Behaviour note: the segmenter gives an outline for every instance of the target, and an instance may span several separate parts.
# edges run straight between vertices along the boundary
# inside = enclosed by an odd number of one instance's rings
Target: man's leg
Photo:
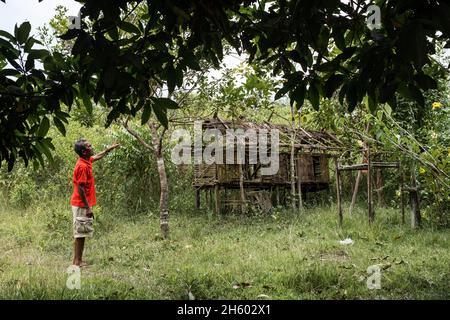
[[[85,238],[75,238],[74,243],[74,255],[73,264],[79,266],[81,266],[83,262],[82,259],[83,252],[84,248]]]

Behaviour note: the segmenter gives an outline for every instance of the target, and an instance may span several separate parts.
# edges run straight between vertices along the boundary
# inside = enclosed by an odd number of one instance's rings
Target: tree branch
[[[134,137],[146,148],[150,150],[155,151],[155,150],[152,146],[145,142],[143,138],[135,131],[132,129],[128,127],[128,118],[123,124],[124,127],[127,131],[130,134]]]

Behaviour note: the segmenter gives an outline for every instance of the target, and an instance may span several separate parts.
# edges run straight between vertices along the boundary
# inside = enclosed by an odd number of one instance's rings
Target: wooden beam
[[[342,171],[361,170],[368,170],[368,165],[367,163],[364,163],[360,164],[348,165],[339,167],[339,170]],[[372,162],[371,165],[372,168],[398,168],[398,163],[378,162]]]

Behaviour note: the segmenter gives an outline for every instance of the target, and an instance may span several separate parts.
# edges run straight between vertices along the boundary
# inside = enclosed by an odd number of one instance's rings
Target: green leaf
[[[186,52],[183,56],[183,60],[186,65],[187,66],[192,69],[196,71],[200,71],[202,70],[195,55],[191,52]]]
[[[166,109],[163,109],[157,106],[158,105],[153,105],[153,109],[156,116],[159,122],[166,128],[168,127],[168,121]]]
[[[149,121],[152,109],[151,106],[150,102],[146,102],[144,106],[144,108],[141,119],[141,124],[143,125],[145,124]]]
[[[434,79],[429,76],[425,74],[418,74],[414,76],[414,78],[415,80],[420,87],[421,89],[426,90],[433,89],[437,89],[437,83]]]
[[[419,88],[415,86],[410,84],[408,87],[413,99],[423,108],[425,105],[425,100],[423,95]]]
[[[346,92],[346,98],[348,106],[348,110],[350,113],[353,112],[358,102],[358,89],[356,81],[353,81],[349,83],[348,88]]]
[[[57,128],[61,133],[64,136],[66,136],[66,130],[64,125],[62,121],[59,119],[55,117],[53,120],[54,120],[54,123]]]
[[[81,99],[82,97],[83,104],[87,112],[92,115],[93,109],[93,108],[92,104],[91,99],[86,92],[83,87],[79,86],[81,87],[79,88]]]
[[[333,28],[332,37],[333,37],[335,41],[336,47],[342,51],[344,51],[346,47],[345,43],[344,34],[346,30],[344,29]]]
[[[19,76],[20,74],[20,72],[15,69],[6,68],[1,70],[0,71],[0,75],[5,76]]]
[[[319,104],[320,98],[318,90],[316,86],[312,82],[308,90],[308,99],[311,103],[313,107],[315,110],[319,110]]]
[[[296,108],[299,109],[303,106],[306,92],[306,88],[304,83],[300,83],[290,94],[291,104],[291,106],[294,101],[296,102]]]
[[[62,121],[67,124],[68,124],[68,122],[67,118],[70,118],[70,115],[67,113],[60,110],[59,110],[55,112],[55,115]]]
[[[27,40],[29,36],[31,29],[31,24],[28,22],[23,22],[18,29],[15,29],[16,35],[15,33],[16,38],[20,44],[24,44]]]
[[[166,109],[178,109],[179,107],[178,103],[168,98],[152,98],[153,101],[156,106]]]
[[[48,118],[46,117],[44,117],[41,122],[41,123],[37,132],[37,136],[40,137],[44,137],[48,133],[50,126],[50,122]]]
[[[373,113],[375,112],[378,106],[378,104],[376,98],[371,95],[369,95],[368,98],[368,106],[369,110]]]
[[[169,94],[170,94],[174,91],[177,81],[177,75],[176,70],[172,67],[174,66],[169,66],[167,70],[167,83]]]
[[[289,90],[290,89],[289,86],[285,86],[287,85],[284,86],[280,89],[279,89],[275,95],[274,99],[277,100],[286,94]]]
[[[107,32],[109,36],[110,36],[113,41],[117,41],[119,38],[119,36],[118,31],[116,27],[111,27],[108,32]]]
[[[35,146],[39,150],[41,154],[45,154],[46,157],[52,162],[53,162],[53,157],[51,152],[46,142],[44,141],[38,141]]]
[[[40,59],[44,59],[50,55],[50,54],[47,50],[43,49],[32,49],[34,50],[30,50],[30,52],[27,58]]]
[[[120,29],[129,33],[132,33],[137,34],[137,35],[141,33],[138,27],[128,22],[124,21],[122,21],[119,25],[119,27]]]
[[[326,82],[324,87],[325,95],[327,98],[331,98],[333,94],[339,87],[342,83],[345,77],[341,74],[333,74]]]
[[[11,41],[15,40],[14,39],[14,36],[7,32],[3,30],[0,30],[0,36],[4,37],[10,40]]]
[[[65,40],[70,40],[75,38],[80,34],[81,30],[77,29],[70,29],[64,34],[59,36],[60,39]]]
[[[25,65],[25,70],[28,71],[29,71],[34,68],[35,64],[34,63],[34,58],[29,55],[28,55]]]

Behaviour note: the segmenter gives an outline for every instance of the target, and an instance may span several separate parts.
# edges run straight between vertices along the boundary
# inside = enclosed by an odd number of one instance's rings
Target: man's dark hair
[[[79,139],[79,140],[75,142],[74,149],[74,150],[81,158],[83,155],[83,151],[86,149],[85,144],[87,140],[85,139]]]

